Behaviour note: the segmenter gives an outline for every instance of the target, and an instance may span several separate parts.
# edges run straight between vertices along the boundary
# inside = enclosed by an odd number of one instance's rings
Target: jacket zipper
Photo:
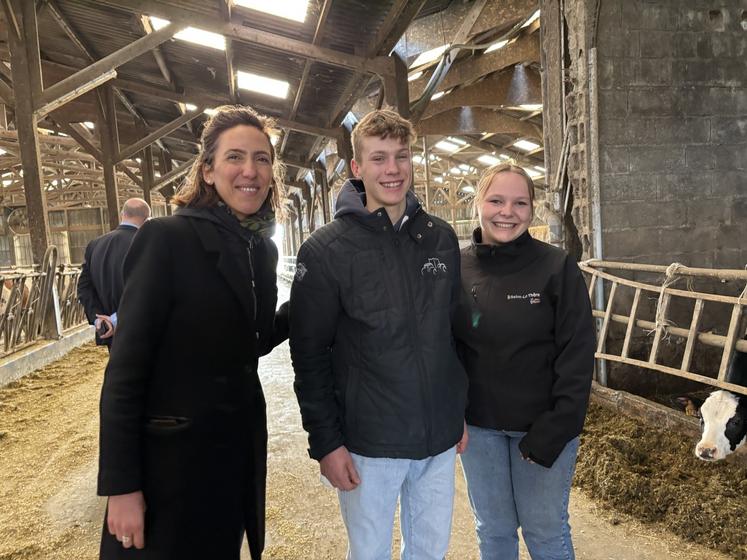
[[[427,393],[426,389],[430,389],[423,361],[419,335],[417,327],[415,323],[417,316],[415,308],[411,283],[409,279],[408,271],[406,264],[403,260],[400,248],[401,244],[395,244],[396,254],[400,264],[401,275],[407,288],[407,293],[410,310],[410,331],[414,348],[415,346],[421,381],[421,398],[423,402],[424,409],[429,410],[424,420],[426,432],[426,442],[427,452],[430,456],[432,448],[432,431],[431,420],[433,416],[432,403],[432,399],[427,398]],[[419,212],[416,213],[412,220],[417,216]],[[394,235],[398,235],[398,231]]]
[[[247,251],[249,266],[251,277],[251,290],[253,302],[253,311],[255,328],[257,324],[257,299],[255,290],[256,286],[255,281],[255,276],[251,252],[251,248],[247,247]],[[259,333],[257,330],[256,338],[259,339]]]

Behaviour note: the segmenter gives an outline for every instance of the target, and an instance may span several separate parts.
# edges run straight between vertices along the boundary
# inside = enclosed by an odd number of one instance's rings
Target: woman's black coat
[[[148,221],[137,234],[124,264],[125,287],[118,317],[118,325],[101,395],[100,464],[97,493],[107,496],[143,490],[146,503],[145,550],[126,550],[104,529],[101,558],[237,560],[245,529],[253,559],[259,559],[264,545],[264,523],[267,434],[264,397],[257,373],[257,359],[286,337],[287,321],[275,318],[277,250],[271,240],[263,240],[251,250],[252,263],[238,263],[225,236],[212,221],[180,215]]]

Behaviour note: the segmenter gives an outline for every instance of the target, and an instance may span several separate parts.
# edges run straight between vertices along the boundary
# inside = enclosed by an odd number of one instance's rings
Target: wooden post
[[[173,162],[170,155],[161,149],[159,156],[159,167],[161,176],[163,176],[170,172],[173,168]],[[175,193],[174,187],[172,185],[168,185],[159,192],[164,196],[166,203],[166,215],[168,216],[172,215],[171,200]]]
[[[153,151],[152,146],[149,145],[143,150],[141,160],[141,169],[143,184],[143,199],[150,205],[152,205],[151,200],[151,190],[154,180],[154,170]]]
[[[410,114],[408,74],[407,66],[395,51],[389,56],[394,70],[392,74],[383,76],[384,97],[384,101],[393,108],[404,118],[409,118]]]
[[[107,212],[110,230],[114,230],[119,224],[119,202],[117,180],[115,170],[116,160],[119,149],[118,134],[114,96],[111,86],[106,86],[97,91],[100,97],[100,116],[98,125],[102,150],[102,159],[107,207]]]
[[[341,133],[337,138],[337,148],[339,157],[345,160],[346,164],[345,166],[348,178],[352,178],[353,174],[351,166],[351,162],[353,158],[353,149],[351,141],[351,134],[344,125],[340,128]]]
[[[422,153],[424,161],[425,175],[425,212],[431,212],[430,196],[431,192],[431,179],[430,164],[429,149],[427,135],[423,135],[423,151]]]
[[[34,104],[41,94],[42,82],[35,3],[19,0],[11,0],[10,11],[19,23],[18,36],[11,27],[7,33],[11,57],[11,69],[16,103],[15,110],[21,160],[24,173],[23,180],[29,224],[33,259],[35,263],[41,264],[50,237],[46,204],[46,196],[42,186],[42,174],[36,118],[34,114]]]
[[[297,219],[299,237],[298,238],[299,247],[303,243],[304,239],[303,232],[303,214],[300,197],[296,195],[292,198],[295,206]]]
[[[313,163],[315,181],[319,186],[320,191],[319,194],[321,198],[322,206],[323,220],[325,224],[331,222],[329,199],[329,188],[326,167],[320,162],[315,162]]]

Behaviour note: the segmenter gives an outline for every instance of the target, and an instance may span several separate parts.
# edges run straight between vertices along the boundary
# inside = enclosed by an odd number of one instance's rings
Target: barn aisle
[[[88,345],[71,352],[67,357],[0,391],[0,560],[91,560],[96,558],[104,502],[95,496],[96,457],[99,389],[107,355],[105,350]],[[286,343],[262,360],[260,369],[267,400],[270,430],[269,455],[267,560],[339,559],[344,557],[345,540],[334,493],[320,485],[317,467],[307,456],[305,439],[292,390],[292,375],[288,347]],[[574,489],[571,514],[578,560],[652,560],[729,559],[713,551],[685,543],[663,530],[614,515]],[[477,556],[473,527],[461,473],[457,475],[458,492],[449,560],[476,560]],[[287,288],[280,294],[287,299]]]

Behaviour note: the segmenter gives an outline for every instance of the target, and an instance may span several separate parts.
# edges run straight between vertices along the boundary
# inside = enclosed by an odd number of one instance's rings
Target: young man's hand
[[[466,422],[465,420],[463,434],[461,440],[457,443],[456,448],[456,452],[459,454],[463,454],[467,447],[469,439],[468,431]]]
[[[342,446],[323,457],[320,462],[320,470],[322,475],[330,481],[331,485],[340,490],[347,491],[355,489],[360,483],[360,478],[355,468],[351,455],[345,447]]]

